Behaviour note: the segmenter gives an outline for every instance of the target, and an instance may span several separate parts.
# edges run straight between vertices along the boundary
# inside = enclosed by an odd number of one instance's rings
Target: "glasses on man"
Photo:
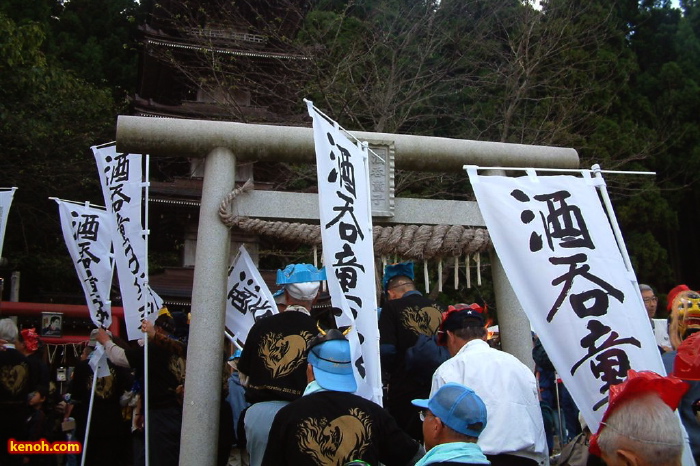
[[[434,416],[431,411],[427,410],[423,410],[419,412],[419,417],[422,423],[426,418],[431,416],[435,417]]]
[[[644,297],[643,300],[645,303],[654,302],[655,302],[659,299],[655,296],[651,297]]]

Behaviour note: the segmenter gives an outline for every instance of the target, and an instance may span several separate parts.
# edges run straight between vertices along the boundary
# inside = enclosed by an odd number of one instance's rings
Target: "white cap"
[[[314,299],[317,295],[320,287],[320,282],[301,282],[299,283],[290,283],[285,285],[285,289],[293,298],[304,301],[310,301]]]

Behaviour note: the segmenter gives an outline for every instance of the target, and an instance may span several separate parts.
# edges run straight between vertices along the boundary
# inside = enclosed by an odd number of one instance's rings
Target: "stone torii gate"
[[[120,116],[117,125],[117,151],[159,156],[205,158],[205,164],[196,251],[192,301],[193,308],[187,359],[180,465],[215,466],[222,368],[219,356],[223,351],[224,340],[219,330],[224,329],[227,275],[231,231],[219,218],[219,204],[234,189],[236,161],[281,161],[303,163],[316,163],[312,128],[247,124],[229,122]],[[390,142],[394,147],[396,168],[413,171],[440,172],[461,172],[466,165],[573,169],[580,164],[575,149],[368,132],[350,132],[358,140]],[[530,327],[496,254],[492,253],[492,270],[503,348],[532,368]],[[421,201],[427,205],[418,205],[413,201],[397,199],[394,222],[433,223],[485,226],[475,202],[459,201]],[[297,202],[287,202],[291,193],[283,193],[284,201],[272,193],[252,192],[247,200],[244,215],[295,218],[318,219],[318,211],[308,199]],[[430,211],[429,218],[416,218],[415,213]],[[280,209],[269,209],[274,204],[280,205]]]

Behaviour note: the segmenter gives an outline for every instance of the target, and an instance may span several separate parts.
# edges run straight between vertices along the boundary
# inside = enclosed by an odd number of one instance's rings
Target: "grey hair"
[[[452,332],[459,338],[468,342],[475,339],[482,339],[487,336],[488,332],[486,328],[487,327],[470,325],[468,326],[456,329]]]
[[[646,393],[625,402],[610,415],[599,434],[598,443],[603,453],[609,457],[614,457],[617,449],[625,449],[634,452],[638,457],[646,462],[657,466],[674,465],[679,465],[683,449],[683,437],[680,425],[680,421],[668,405],[655,393]]]
[[[9,343],[14,344],[17,338],[18,334],[18,329],[16,325],[13,320],[8,318],[0,320],[0,339],[7,341]]]
[[[653,294],[654,292],[654,291],[652,287],[646,284],[638,284],[640,292],[651,291]]]

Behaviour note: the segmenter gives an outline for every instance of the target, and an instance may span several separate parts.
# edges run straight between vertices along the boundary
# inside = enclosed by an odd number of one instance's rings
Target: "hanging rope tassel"
[[[470,260],[470,255],[466,254],[465,262],[466,268],[466,272],[467,288],[471,290],[471,281]]]
[[[428,265],[427,261],[423,261],[424,268],[423,266],[424,271],[424,275],[425,291],[427,295],[430,291],[429,286],[428,266]]]
[[[459,281],[459,257],[455,255],[454,260],[454,289],[456,290],[458,289]]]
[[[480,258],[480,253],[477,253],[476,256],[477,279],[477,286],[481,286],[481,277]]]

